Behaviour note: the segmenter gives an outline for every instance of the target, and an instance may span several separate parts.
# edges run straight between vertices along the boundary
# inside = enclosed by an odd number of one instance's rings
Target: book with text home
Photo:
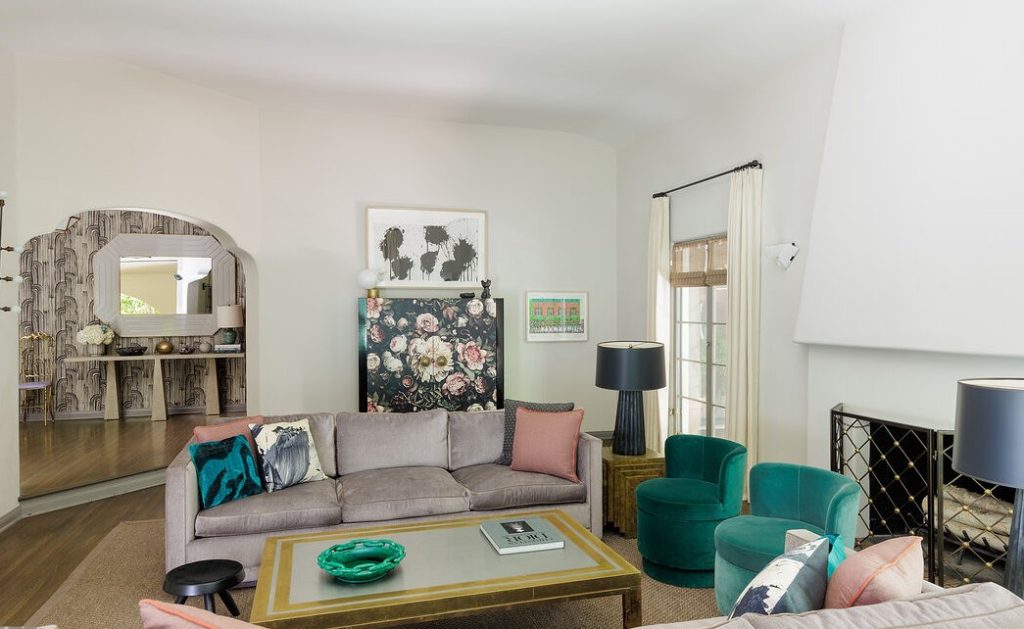
[[[540,518],[525,518],[523,519],[501,521],[497,520],[484,522],[480,525],[480,529],[484,536],[499,554],[512,554],[564,548],[564,539],[547,520]]]

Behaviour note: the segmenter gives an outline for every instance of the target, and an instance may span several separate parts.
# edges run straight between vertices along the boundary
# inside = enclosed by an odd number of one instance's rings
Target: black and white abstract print
[[[827,579],[828,542],[825,537],[798,547],[777,557],[757,575],[740,595],[729,618],[737,618],[747,613],[766,615],[785,613],[799,613],[823,606]]]
[[[479,282],[486,277],[486,213],[477,211],[431,210],[389,208],[369,208],[367,214],[367,255],[369,267],[379,272],[381,287],[479,287]]]
[[[262,473],[267,491],[271,492],[302,483],[325,479],[315,447],[308,419],[303,419],[296,422],[286,422],[250,426],[260,454]]]

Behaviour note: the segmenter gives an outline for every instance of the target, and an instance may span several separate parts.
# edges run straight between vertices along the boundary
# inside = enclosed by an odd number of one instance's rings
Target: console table
[[[134,356],[107,355],[95,356],[81,356],[64,358],[65,363],[96,362],[106,363],[106,386],[104,402],[104,420],[120,420],[120,384],[116,370],[116,362],[141,361],[150,361],[154,362],[153,373],[152,421],[167,421],[167,408],[163,377],[163,360],[206,360],[206,375],[205,382],[207,415],[220,415],[219,392],[216,365],[216,358],[235,359],[245,357],[245,352],[239,353],[145,354]]]

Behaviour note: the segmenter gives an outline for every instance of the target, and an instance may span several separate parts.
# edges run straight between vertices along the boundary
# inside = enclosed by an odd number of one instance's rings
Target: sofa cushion
[[[337,459],[335,430],[336,418],[333,413],[306,413],[304,414],[274,415],[264,416],[264,423],[294,422],[301,419],[308,418],[310,427],[323,473],[330,478],[338,475],[336,464]]]
[[[174,604],[148,599],[142,599],[138,603],[143,629],[260,629],[259,626],[237,619],[228,617],[191,606]]]
[[[273,423],[251,426],[253,437],[257,446],[265,489],[269,493],[298,484],[328,479],[322,469],[308,418],[304,418],[297,421]]]
[[[840,608],[877,603],[893,600],[909,599],[920,592],[920,584],[924,576],[924,563],[921,537],[905,536],[890,539],[863,549],[839,565],[829,583],[825,603],[826,608]]]
[[[558,412],[574,410],[574,402],[556,403],[546,403],[522,401],[505,398],[504,403],[505,416],[503,445],[501,458],[497,462],[504,465],[511,464],[517,413],[519,407],[537,411]]]
[[[734,516],[735,512],[725,507],[719,499],[719,484],[689,478],[653,478],[640,483],[636,490],[637,508],[647,514],[690,521],[722,520]]]
[[[507,466],[496,464],[483,464],[456,469],[452,474],[453,478],[468,489],[470,510],[489,510],[522,507],[536,505],[581,502],[586,501],[587,491],[585,485],[545,474],[512,470]]]
[[[445,470],[438,467],[425,467],[419,466],[364,470],[342,476],[339,480],[337,489],[341,506],[342,520],[346,522],[377,521],[469,511],[468,491]]]
[[[235,500],[259,494],[263,491],[255,457],[244,435],[237,434],[223,440],[189,444],[188,449],[196,470],[199,493],[200,508],[209,508]]]
[[[803,521],[750,515],[742,515],[726,520],[719,524],[714,533],[716,553],[730,563],[755,573],[759,572],[776,557],[784,552],[786,536],[786,531],[793,529],[808,529],[820,536],[824,534],[822,530]]]
[[[770,615],[807,612],[819,609],[823,606],[827,583],[827,568],[829,544],[827,538],[820,538],[785,553],[776,558],[757,574],[739,596],[730,614],[731,619],[748,613]]]
[[[468,412],[449,412],[450,469],[454,470],[475,465],[497,463],[502,453],[504,433],[505,415],[503,410],[496,411]]]
[[[331,479],[295,485],[272,493],[260,494],[220,505],[200,512],[196,519],[196,536],[209,537],[258,533],[333,525],[341,522],[341,512],[336,493],[336,481]]]
[[[242,435],[246,438],[253,456],[257,456],[257,449],[249,427],[252,424],[263,424],[263,416],[251,416],[232,421],[193,427],[193,433],[197,442],[202,443],[223,440],[236,435]]]
[[[576,471],[577,463],[577,451],[580,429],[583,419],[583,409],[563,412],[541,412],[522,408],[517,411],[517,417],[511,466],[513,470],[550,474],[575,482],[579,481]]]
[[[431,467],[448,468],[448,414],[444,409],[412,413],[362,413],[342,412],[337,415],[337,431],[338,475],[346,475],[366,470],[399,467]]]

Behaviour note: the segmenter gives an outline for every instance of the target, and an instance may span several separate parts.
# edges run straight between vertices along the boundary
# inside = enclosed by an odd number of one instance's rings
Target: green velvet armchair
[[[822,468],[782,463],[761,463],[753,467],[750,474],[750,499],[751,515],[739,516],[723,522],[715,531],[714,540],[716,549],[714,585],[717,605],[723,614],[727,614],[746,585],[773,559],[784,552],[786,531],[792,529],[806,529],[819,534],[840,534],[847,546],[852,547],[855,539],[858,504],[858,489],[854,480]]]
[[[638,549],[643,558],[643,571],[656,580],[683,587],[711,587],[714,583],[714,532],[719,523],[740,513],[746,469],[746,447],[724,439],[694,435],[676,435],[668,438],[665,444],[666,477],[644,481],[636,488]]]

